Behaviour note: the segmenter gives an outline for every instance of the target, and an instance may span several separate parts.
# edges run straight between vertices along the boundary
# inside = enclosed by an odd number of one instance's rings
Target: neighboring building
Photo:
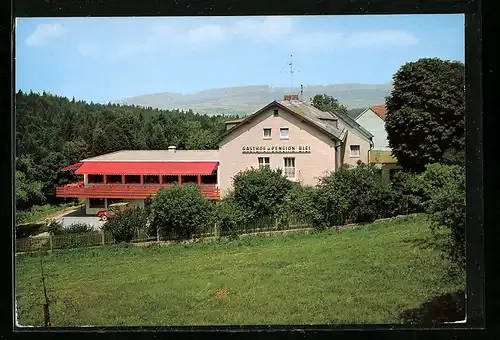
[[[206,196],[216,200],[225,195],[232,186],[232,179],[239,172],[253,167],[268,166],[272,168],[281,168],[285,176],[294,181],[309,185],[315,185],[319,177],[338,168],[343,164],[357,165],[358,161],[367,163],[372,145],[372,134],[346,115],[321,111],[298,100],[298,96],[291,95],[280,101],[274,101],[252,114],[239,120],[226,122],[226,133],[222,136],[218,150],[199,151],[195,150],[176,150],[172,146],[168,151],[158,150],[121,151],[87,159],[65,169],[77,168],[75,174],[84,174],[84,181],[57,188],[56,193],[58,197],[79,197],[88,199],[87,213],[94,214],[99,210],[106,208],[115,199],[127,201],[132,205],[142,206],[146,197],[153,194],[161,187],[167,187],[175,182],[182,183],[190,182],[198,184]]]
[[[397,164],[397,160],[392,156],[391,149],[389,146],[388,136],[385,127],[385,122],[387,114],[387,110],[385,105],[376,105],[368,108],[353,119],[373,135],[373,142],[374,146],[370,153],[370,163],[378,165],[382,170],[382,177],[387,180],[390,179],[392,173],[402,168],[402,167]]]
[[[364,111],[359,114],[354,120],[368,131],[373,135],[374,150],[383,150],[390,151],[387,133],[385,129],[385,122],[387,111],[385,105],[379,105],[375,106],[371,106]]]

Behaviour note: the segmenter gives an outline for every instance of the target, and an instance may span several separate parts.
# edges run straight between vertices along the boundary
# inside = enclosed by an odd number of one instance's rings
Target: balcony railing
[[[161,188],[168,188],[172,186],[171,184],[93,184],[85,187],[81,181],[56,188],[56,196],[59,197],[84,198],[119,198],[144,199],[155,194]],[[210,199],[216,200],[220,198],[220,192],[215,184],[203,184],[198,186],[202,194],[206,197]]]

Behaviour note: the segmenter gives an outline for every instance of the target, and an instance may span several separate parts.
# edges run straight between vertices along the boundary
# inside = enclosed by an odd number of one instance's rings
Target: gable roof
[[[383,120],[385,121],[386,119],[387,114],[387,110],[385,105],[374,105],[376,106],[372,106],[368,109],[370,109],[376,114]]]
[[[338,140],[340,140],[342,136],[342,131],[336,128],[332,125],[325,122],[321,122],[318,118],[314,119],[314,114],[311,114],[311,111],[306,113],[299,110],[293,110],[287,105],[286,107],[282,102],[274,101],[250,115],[246,117],[240,122],[225,132],[221,137],[221,139],[225,137],[241,127],[246,124],[254,118],[258,116],[262,113],[273,107],[278,107],[294,116],[299,119],[303,122],[309,125]]]
[[[168,150],[122,150],[85,159],[80,162],[158,162],[181,161],[218,161],[219,157],[219,150],[176,150],[175,152]]]
[[[329,136],[341,141],[345,139],[346,131],[338,129],[331,121],[337,119],[344,121],[346,121],[345,115],[337,115],[329,112],[325,112],[299,101],[291,100],[293,101],[284,100],[280,101],[274,101],[250,115],[246,117],[240,122],[225,132],[221,138],[223,138],[239,128],[260,114],[275,106],[289,113],[305,123],[319,130]],[[373,136],[369,132],[365,130],[358,124],[348,117],[346,118],[351,121],[347,123],[360,131],[364,137],[370,140]]]
[[[370,132],[363,127],[348,115],[341,112],[336,112],[331,114],[338,117],[343,121],[353,128],[357,130],[364,136],[368,139],[370,139],[374,137]]]

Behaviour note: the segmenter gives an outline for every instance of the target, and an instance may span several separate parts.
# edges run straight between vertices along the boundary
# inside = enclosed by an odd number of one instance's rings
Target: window
[[[140,175],[125,175],[125,183],[128,184],[140,184]]]
[[[181,181],[182,179],[182,183],[192,183],[197,184],[197,176],[195,175],[183,175]]]
[[[279,113],[278,109],[274,109],[273,113],[274,117],[278,117]]]
[[[350,148],[350,157],[360,157],[360,146],[358,145],[351,145]]]
[[[179,179],[178,175],[163,175],[163,184],[169,184],[178,183]]]
[[[289,137],[289,129],[287,128],[281,128],[280,131],[280,139],[288,139]]]
[[[103,183],[104,181],[104,176],[102,175],[95,175],[89,174],[88,177],[88,183]]]
[[[288,178],[295,178],[295,158],[284,158],[284,176]]]
[[[258,158],[259,168],[267,167],[270,167],[270,158],[268,157],[260,157]]]
[[[122,183],[122,176],[120,175],[107,175],[107,183]]]
[[[105,208],[105,199],[103,198],[89,198],[89,208]]]
[[[217,174],[212,174],[214,175],[202,175],[201,178],[201,184],[217,184]]]
[[[263,131],[263,138],[266,139],[271,139],[272,137],[271,133],[272,129],[270,128],[264,128]]]
[[[144,184],[159,184],[160,180],[160,176],[158,175],[144,175]]]

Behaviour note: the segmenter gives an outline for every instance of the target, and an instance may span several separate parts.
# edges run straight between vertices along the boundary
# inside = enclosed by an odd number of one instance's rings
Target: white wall
[[[385,121],[370,109],[369,108],[358,117],[355,121],[359,124],[373,135],[374,150],[390,150],[387,135],[385,128]]]
[[[91,215],[95,215],[100,211],[107,209],[108,203],[108,199],[105,199],[105,207],[103,208],[90,208],[89,205],[89,199],[85,199],[86,210],[86,214]],[[144,199],[124,199],[121,201],[125,202],[129,204],[128,206],[131,207],[144,207],[145,201]]]

